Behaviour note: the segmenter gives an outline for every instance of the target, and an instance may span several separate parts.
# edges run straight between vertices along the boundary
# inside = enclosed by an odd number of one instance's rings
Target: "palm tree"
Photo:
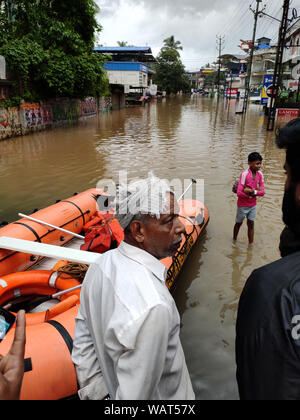
[[[183,48],[180,41],[175,41],[175,39],[173,35],[168,38],[167,38],[163,41],[164,43],[163,49],[172,49],[177,51],[179,50],[183,50]]]
[[[118,46],[120,47],[124,47],[128,46],[128,42],[126,41],[117,41]]]

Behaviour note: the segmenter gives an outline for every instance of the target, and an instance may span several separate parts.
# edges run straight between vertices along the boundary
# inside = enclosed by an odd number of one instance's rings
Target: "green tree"
[[[153,77],[153,81],[158,85],[159,89],[167,92],[167,94],[176,93],[181,90],[186,91],[190,89],[190,82],[188,78],[183,64],[180,58],[180,54],[177,50],[182,50],[181,43],[180,41],[175,41],[174,36],[172,36],[164,40],[164,44],[157,58],[157,63],[155,67],[156,74]]]
[[[162,50],[166,50],[171,49],[177,51],[179,56],[180,56],[178,50],[183,50],[183,48],[180,41],[175,41],[175,39],[173,35],[168,38],[167,38],[163,41],[164,43],[164,47],[163,45]]]
[[[57,97],[83,98],[89,96],[97,96],[107,89],[107,78],[102,68],[103,58],[93,52],[95,36],[102,30],[96,19],[98,8],[93,0],[82,0],[78,1],[70,0],[0,0],[0,54],[5,57],[8,67],[15,75],[17,82],[15,88],[17,93],[23,98],[42,99]]]
[[[212,85],[217,85],[218,76],[218,72],[216,71],[214,71],[206,75],[204,82],[204,87],[210,88],[214,86]],[[225,82],[225,77],[224,72],[220,72],[220,84],[224,84]]]

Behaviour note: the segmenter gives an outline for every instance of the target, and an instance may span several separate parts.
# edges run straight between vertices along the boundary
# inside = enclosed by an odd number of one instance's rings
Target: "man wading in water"
[[[179,337],[180,327],[180,317],[174,301],[165,284],[167,270],[159,260],[175,254],[180,245],[185,228],[179,219],[179,207],[172,192],[164,181],[154,177],[150,177],[125,187],[120,186],[116,202],[116,216],[125,232],[125,239],[118,248],[99,256],[99,260],[89,268],[83,284],[80,307],[76,323],[73,356],[80,388],[79,395],[81,399],[102,399],[108,394],[113,400],[186,400],[195,398]]]

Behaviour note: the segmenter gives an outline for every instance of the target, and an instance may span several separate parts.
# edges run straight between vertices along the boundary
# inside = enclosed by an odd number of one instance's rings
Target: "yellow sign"
[[[263,99],[267,99],[268,97],[268,95],[267,95],[265,86],[264,86],[261,93],[261,98]]]

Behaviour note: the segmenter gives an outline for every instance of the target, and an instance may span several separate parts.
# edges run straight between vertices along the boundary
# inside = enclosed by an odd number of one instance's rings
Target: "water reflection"
[[[232,262],[232,282],[231,289],[234,293],[230,298],[230,300],[223,304],[220,313],[221,323],[224,323],[226,316],[230,316],[233,323],[235,324],[239,298],[245,283],[245,281],[251,273],[253,269],[253,260],[255,253],[254,246],[250,246],[246,244],[240,245],[233,243],[232,246],[232,250],[227,256]],[[219,296],[220,301],[223,302],[224,298],[223,292],[221,289]],[[226,313],[229,311],[230,315]]]
[[[199,300],[192,297],[189,297],[188,290],[195,279],[200,278],[201,272],[201,266],[203,262],[201,260],[203,254],[207,252],[205,245],[206,240],[207,236],[207,232],[205,231],[198,240],[187,259],[187,264],[185,264],[176,282],[174,290],[172,293],[177,305],[178,311],[181,316],[185,313],[188,308],[194,308],[199,305]],[[189,303],[189,298],[191,300]]]

